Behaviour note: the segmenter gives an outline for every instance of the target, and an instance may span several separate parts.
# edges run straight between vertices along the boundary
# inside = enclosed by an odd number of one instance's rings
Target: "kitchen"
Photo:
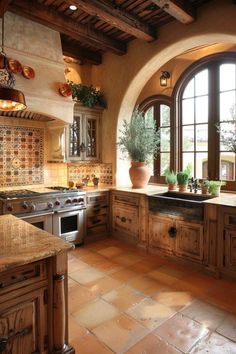
[[[226,298],[216,293],[207,304],[201,306],[206,309],[203,317],[217,313],[222,320],[216,328],[208,326],[203,335],[195,334],[187,347],[168,341],[161,330],[161,323],[150,315],[150,323],[141,320],[135,309],[138,305],[157,306],[160,313],[161,307],[157,299],[158,291],[155,283],[155,291],[150,293],[135,282],[135,276],[140,277],[142,273],[132,270],[137,262],[153,276],[158,267],[169,272],[163,281],[176,276],[180,282],[183,274],[189,279],[186,269],[182,264],[169,263],[162,255],[183,258],[200,285],[196,287],[191,305],[203,299],[209,287],[224,287],[234,294],[235,286],[233,281],[227,281],[227,275],[235,276],[234,242],[234,190],[233,181],[228,184],[232,194],[223,193],[221,199],[209,204],[207,223],[203,220],[194,235],[198,249],[191,250],[165,244],[165,236],[161,247],[149,223],[160,225],[161,220],[149,213],[146,195],[165,191],[166,187],[162,185],[150,185],[147,192],[131,190],[128,173],[129,162],[120,157],[115,144],[124,118],[129,119],[136,103],[145,103],[148,98],[157,95],[171,96],[182,73],[199,59],[218,53],[235,52],[234,39],[236,31],[233,27],[235,7],[231,1],[224,2],[214,1],[214,13],[211,2],[199,6],[197,20],[187,25],[173,21],[159,28],[158,39],[148,43],[139,39],[129,42],[127,53],[121,56],[108,52],[104,53],[101,65],[65,63],[62,57],[60,33],[45,25],[48,19],[38,21],[43,1],[34,2],[35,12],[30,1],[9,1],[9,10],[5,14],[5,51],[9,57],[34,70],[36,77],[28,79],[16,73],[16,88],[24,93],[28,110],[15,113],[3,113],[1,119],[2,156],[1,187],[2,192],[18,190],[35,191],[40,195],[22,195],[18,206],[15,199],[1,202],[2,213],[7,214],[15,213],[29,219],[36,211],[44,220],[30,220],[37,223],[45,223],[45,210],[53,226],[63,213],[77,212],[76,221],[65,222],[65,234],[70,234],[68,240],[73,242],[78,237],[78,243],[85,241],[86,245],[69,252],[69,271],[71,275],[69,282],[69,323],[70,343],[79,352],[138,352],[142,347],[152,353],[159,344],[163,354],[167,349],[171,352],[197,352],[202,347],[215,351],[219,341],[226,352],[235,352],[235,337],[232,333],[235,321],[231,298]],[[99,156],[85,157],[81,160],[70,158],[68,164],[68,123],[73,123],[73,116],[83,117],[98,121],[96,137],[99,144]],[[94,86],[104,92],[108,108],[91,109],[88,118],[86,109],[77,104],[75,111],[72,96],[64,97],[57,90],[67,80]],[[120,314],[110,302],[111,293],[123,287],[136,299],[132,305]],[[188,321],[200,331],[202,319],[193,320],[192,316],[167,310],[166,321],[183,316],[177,325],[186,329]],[[121,317],[121,346],[106,337],[106,325],[117,326]],[[68,187],[69,182],[78,183],[80,188],[72,191],[54,189],[50,187]],[[87,323],[91,309],[102,315],[94,323]],[[160,77],[163,70],[171,73],[166,86],[161,86]],[[137,328],[129,334],[130,345],[125,340],[125,324]],[[224,152],[224,171],[230,168],[231,159]],[[200,156],[203,165],[206,157],[193,150],[193,160]],[[202,255],[198,235],[208,250]],[[225,241],[221,234],[227,237],[227,253],[221,253]],[[99,185],[93,188],[92,176],[99,177]],[[153,183],[163,183],[158,174],[153,176]],[[165,220],[168,226],[175,227],[177,220]],[[115,239],[104,239],[112,230]],[[209,236],[202,239],[203,226]],[[124,281],[124,273],[130,274],[130,279]],[[225,262],[223,258],[229,254],[233,256]],[[103,320],[102,312],[111,314]],[[221,280],[213,278],[219,275],[226,278]],[[90,184],[84,188],[82,179]],[[109,267],[109,271],[101,271],[102,267]],[[53,5],[53,1],[48,1],[46,6]],[[137,250],[131,243],[140,245]],[[211,180],[217,178],[212,172]],[[126,259],[122,259],[122,253],[127,255]],[[100,55],[93,55],[99,61]],[[89,145],[84,141],[85,150]],[[150,248],[148,242],[153,239]],[[151,253],[146,254],[147,247]]]

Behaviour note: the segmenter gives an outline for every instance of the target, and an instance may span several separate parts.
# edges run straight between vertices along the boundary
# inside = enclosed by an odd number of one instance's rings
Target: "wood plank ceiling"
[[[98,64],[102,63],[102,55],[106,52],[111,52],[120,55],[124,55],[127,51],[128,43],[134,39],[138,38],[143,41],[151,42],[158,39],[158,28],[176,19],[186,25],[196,20],[197,8],[212,0],[104,0],[0,0],[0,17],[6,11],[10,11],[19,15],[40,23],[60,32],[61,36],[62,46],[64,55],[77,59],[82,63],[86,62],[94,64]],[[68,7],[74,4],[77,8],[74,12]]]

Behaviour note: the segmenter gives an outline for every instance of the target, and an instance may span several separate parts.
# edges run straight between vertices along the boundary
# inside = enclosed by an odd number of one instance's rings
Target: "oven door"
[[[67,241],[72,242],[76,244],[82,244],[84,240],[85,228],[85,209],[80,209],[78,210],[68,211],[62,210],[58,210],[54,212],[53,219],[53,234],[61,237]]]
[[[54,232],[53,231],[52,222],[53,219],[52,218],[53,212],[47,212],[45,213],[36,215],[32,215],[26,214],[18,216],[21,219],[41,229],[50,233]]]

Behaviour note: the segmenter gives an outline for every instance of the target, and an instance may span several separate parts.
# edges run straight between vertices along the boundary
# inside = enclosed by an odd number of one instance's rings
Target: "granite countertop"
[[[11,215],[2,215],[0,218],[0,272],[25,264],[56,255],[61,252],[66,251],[74,247],[73,245],[56,236],[51,235],[45,231],[39,229],[30,224]]]

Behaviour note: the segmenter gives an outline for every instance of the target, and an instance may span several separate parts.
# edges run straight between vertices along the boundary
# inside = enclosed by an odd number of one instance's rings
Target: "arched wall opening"
[[[235,51],[236,30],[235,34],[223,33],[217,33],[219,32],[204,34],[198,34],[198,35],[190,33],[188,37],[181,38],[174,43],[168,43],[140,68],[132,78],[122,98],[117,118],[117,122],[116,139],[118,140],[123,119],[129,120],[136,104],[141,102],[140,101],[142,97],[142,91],[145,86],[155,74],[157,72],[162,68],[167,68],[170,61],[186,52],[194,51],[194,48],[204,48],[199,56],[195,58],[195,60],[213,53],[222,52],[220,51],[229,50]],[[116,184],[119,186],[130,186],[129,172],[130,161],[124,160],[117,150],[116,161]],[[154,92],[159,94],[162,92]],[[181,72],[179,74],[180,77]]]

